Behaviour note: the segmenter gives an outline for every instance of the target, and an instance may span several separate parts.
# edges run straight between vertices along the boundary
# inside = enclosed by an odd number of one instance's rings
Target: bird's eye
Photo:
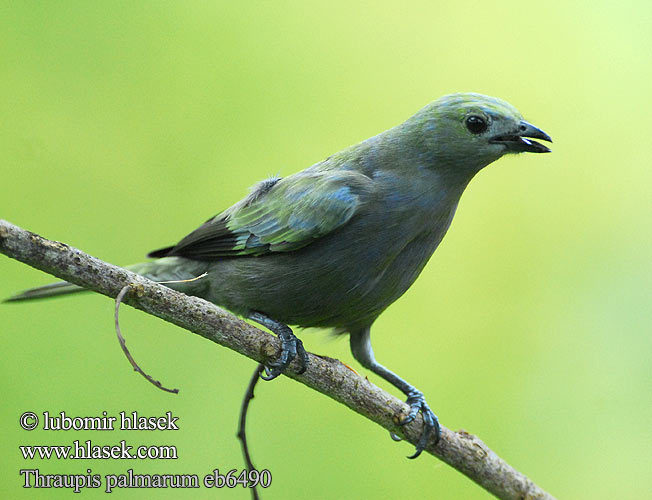
[[[482,133],[486,131],[488,127],[486,120],[480,116],[472,115],[467,118],[465,122],[467,128],[470,132],[474,134],[478,134]]]

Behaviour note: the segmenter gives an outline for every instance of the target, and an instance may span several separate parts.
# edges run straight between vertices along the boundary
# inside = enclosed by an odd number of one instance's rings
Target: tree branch
[[[67,281],[114,298],[125,285],[131,285],[132,292],[123,299],[125,303],[170,322],[261,363],[280,352],[280,344],[277,338],[252,326],[217,306],[202,299],[180,293],[119,267],[101,261],[65,244],[45,239],[0,219],[0,253]],[[354,411],[415,445],[421,435],[423,424],[421,416],[404,428],[395,424],[396,416],[409,410],[406,404],[372,384],[337,360],[309,354],[310,361],[305,373],[297,375],[295,361],[285,375],[345,405]],[[550,495],[499,457],[478,438],[464,431],[454,432],[442,426],[441,439],[435,447],[431,441],[425,450],[453,467],[500,499],[553,499]]]

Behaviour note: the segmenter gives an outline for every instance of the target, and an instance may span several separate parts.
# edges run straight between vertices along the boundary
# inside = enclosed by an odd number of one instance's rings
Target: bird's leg
[[[265,374],[260,376],[265,380],[271,380],[282,374],[287,367],[298,354],[301,367],[298,373],[300,374],[305,371],[309,360],[301,340],[295,336],[291,329],[286,325],[270,318],[261,313],[255,311],[249,314],[248,318],[266,327],[279,337],[281,341],[281,353],[279,359],[265,366]]]
[[[424,424],[424,430],[416,446],[415,454],[407,458],[417,458],[425,448],[433,431],[435,432],[435,443],[440,439],[440,426],[437,418],[428,405],[422,392],[376,361],[374,355],[370,340],[370,327],[350,334],[350,344],[353,355],[361,364],[386,380],[406,394],[407,398],[406,402],[410,407],[410,412],[400,421],[400,425],[405,425],[413,421],[418,413],[422,413]]]

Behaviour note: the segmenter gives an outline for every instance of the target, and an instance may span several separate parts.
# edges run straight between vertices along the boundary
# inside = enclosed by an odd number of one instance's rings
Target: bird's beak
[[[525,121],[521,121],[518,130],[513,133],[500,135],[490,139],[491,143],[503,144],[511,152],[523,152],[544,153],[552,151],[548,147],[528,138],[533,138],[540,139],[545,141],[552,142],[551,137],[538,128]]]

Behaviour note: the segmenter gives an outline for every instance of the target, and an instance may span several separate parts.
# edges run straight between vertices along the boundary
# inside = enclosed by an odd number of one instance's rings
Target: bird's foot
[[[265,375],[261,374],[261,378],[265,380],[271,380],[282,374],[294,359],[298,356],[301,367],[297,373],[301,374],[305,372],[309,359],[302,342],[299,338],[295,336],[288,326],[286,331],[283,335],[279,335],[281,342],[281,353],[279,359],[265,365]]]
[[[413,459],[418,457],[425,448],[433,431],[435,432],[435,444],[439,441],[441,434],[440,426],[437,417],[430,408],[427,403],[422,392],[415,389],[407,393],[407,398],[406,402],[410,407],[410,412],[399,420],[398,424],[402,426],[406,425],[413,421],[418,413],[421,412],[423,417],[424,427],[423,432],[416,446],[415,453],[407,458]],[[396,435],[392,434],[392,438],[396,440],[401,440]]]
[[[279,337],[281,344],[281,352],[278,360],[266,364],[264,368],[265,374],[259,375],[265,380],[271,380],[282,374],[285,370],[298,355],[300,366],[298,373],[301,374],[305,372],[309,359],[302,342],[292,331],[290,327],[259,312],[254,311],[249,314],[249,318],[268,328]]]

